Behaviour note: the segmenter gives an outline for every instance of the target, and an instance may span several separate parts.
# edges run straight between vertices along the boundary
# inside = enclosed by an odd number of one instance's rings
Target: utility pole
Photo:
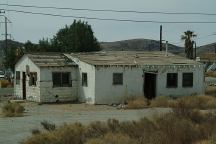
[[[216,53],[216,43],[214,46],[215,50],[215,55]]]
[[[197,51],[196,53],[197,48],[195,40],[194,42],[195,50],[194,54],[195,52],[195,59],[196,61],[197,53],[196,55]]]
[[[8,36],[7,29],[7,17],[5,17],[5,52],[7,57],[8,51],[8,45],[7,34]]]
[[[5,35],[5,46],[4,55],[7,62],[8,48],[8,25],[7,24],[12,22],[4,15],[0,15],[1,16],[5,17],[4,18],[4,22],[1,23],[5,23],[5,34],[2,35]],[[0,13],[5,13],[5,12],[0,10]]]
[[[160,45],[159,48],[160,46],[160,51],[162,51],[162,25],[160,25]]]

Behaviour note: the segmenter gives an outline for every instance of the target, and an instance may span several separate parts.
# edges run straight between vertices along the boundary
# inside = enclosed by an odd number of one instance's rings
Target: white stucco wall
[[[45,68],[41,68],[41,73],[40,77],[41,81],[40,80],[40,85],[41,101],[44,102],[54,102],[58,101],[62,102],[71,101],[76,101],[78,98],[78,89],[77,82],[78,84],[77,71],[77,67],[43,67]],[[72,87],[53,87],[52,71],[53,72],[69,72],[71,73]]]
[[[183,66],[178,68],[177,66],[173,67],[165,66],[164,68],[160,66],[161,67],[154,66],[153,70],[145,67],[146,66],[140,67],[97,67],[95,73],[95,104],[104,104],[121,103],[126,97],[137,96],[143,96],[144,79],[143,78],[143,70],[148,71],[158,71],[156,78],[156,96],[187,96],[195,94],[204,94],[204,73],[203,66],[196,65],[195,68],[192,64],[191,66]],[[167,73],[178,73],[178,88],[167,88],[166,85],[167,77]],[[182,87],[182,76],[184,72],[193,72],[193,87],[187,88]],[[113,73],[123,73],[123,85],[113,85]]]
[[[196,65],[195,69],[193,66],[188,67],[186,66],[181,68],[171,69],[160,70],[158,74],[157,85],[157,96],[175,96],[173,97],[180,96],[186,96],[204,94],[204,88],[205,90],[204,81],[204,67],[201,65]],[[167,88],[166,85],[167,73],[178,73],[178,87],[176,88]],[[183,87],[182,85],[183,73],[190,73],[192,72],[193,74],[193,87]]]
[[[40,85],[39,80],[40,82],[40,70],[27,56],[23,56],[20,61],[16,64],[15,69],[15,75],[16,73],[16,71],[20,71],[20,84],[16,84],[16,80],[15,81],[14,91],[14,95],[19,98],[23,99],[23,82],[22,84],[23,78],[23,72],[26,72],[26,65],[29,65],[30,69],[30,72],[37,72],[37,79],[36,86],[29,86],[29,78],[30,77],[26,76],[26,99],[30,101],[33,101],[40,102],[40,88],[39,90]],[[15,76],[15,78],[16,78],[16,74]]]
[[[85,102],[90,104],[94,104],[95,102],[95,66],[89,64],[81,61],[75,58],[73,58],[73,60],[78,66],[78,80],[79,78],[78,85],[78,93],[79,101],[81,102]],[[82,73],[87,73],[87,81],[88,85],[86,86],[82,86]]]
[[[129,67],[124,67],[126,68],[120,67],[98,67],[97,66],[95,75],[96,77],[95,96],[96,101],[95,102],[95,103],[100,104],[105,104],[120,103],[124,101],[127,97],[136,96],[143,96],[143,72],[141,68]],[[113,85],[113,73],[123,73],[123,85]]]

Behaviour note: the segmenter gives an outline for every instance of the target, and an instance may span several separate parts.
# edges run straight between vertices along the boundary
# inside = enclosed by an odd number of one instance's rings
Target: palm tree
[[[183,33],[185,34],[181,36],[181,40],[184,40],[185,42],[185,53],[187,58],[192,59],[193,59],[193,45],[194,43],[193,38],[197,36],[193,31],[187,30],[187,31]]]

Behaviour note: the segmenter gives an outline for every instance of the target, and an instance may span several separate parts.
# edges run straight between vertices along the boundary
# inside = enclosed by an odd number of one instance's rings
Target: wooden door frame
[[[157,76],[158,72],[156,71],[144,71],[143,74],[143,88],[144,96],[149,99],[152,99],[156,97],[157,93]],[[149,75],[153,76],[150,78],[155,81],[152,82],[151,80],[151,84],[155,87],[150,89],[152,89],[152,92],[149,91],[150,87],[148,85],[146,76],[148,75]],[[149,78],[148,80],[150,80]]]
[[[22,72],[22,90],[23,100],[26,100],[26,72]]]

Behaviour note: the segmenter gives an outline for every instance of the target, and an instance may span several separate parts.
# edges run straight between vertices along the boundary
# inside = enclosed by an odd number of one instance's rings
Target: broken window
[[[167,73],[167,88],[177,88],[178,78],[178,74],[176,73]]]
[[[71,81],[71,77],[70,72],[53,72],[52,75],[53,83],[53,87],[70,87],[72,86]]]
[[[113,85],[123,85],[123,73],[113,73]]]
[[[183,73],[183,77],[182,86],[185,87],[193,87],[193,73]]]
[[[37,77],[37,73],[35,72],[30,72],[29,79],[29,86],[36,86]]]
[[[16,84],[19,85],[20,85],[20,71],[16,71]]]
[[[82,73],[82,86],[86,86],[87,87],[88,86],[88,82],[87,73]]]

